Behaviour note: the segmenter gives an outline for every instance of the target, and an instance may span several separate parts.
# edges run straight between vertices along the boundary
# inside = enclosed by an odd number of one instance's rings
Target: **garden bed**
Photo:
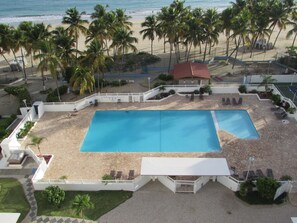
[[[287,193],[284,193],[275,200],[269,200],[262,197],[260,195],[257,191],[248,192],[246,196],[241,196],[239,192],[240,191],[236,192],[235,193],[235,194],[238,198],[247,203],[251,205],[266,205],[277,204],[281,204],[285,202],[286,201]]]
[[[35,193],[34,192],[38,207],[38,211],[37,215],[40,216],[40,215],[51,216],[72,217],[77,218],[75,211],[72,207],[73,200],[76,195],[83,195],[87,194],[90,196],[90,200],[94,205],[94,209],[88,209],[84,211],[84,215],[85,219],[96,220],[103,215],[116,207],[127,200],[132,197],[133,192],[121,191],[101,191],[93,192],[65,191],[65,200],[61,204],[60,209],[53,205],[49,204],[47,200],[42,191],[37,191]]]

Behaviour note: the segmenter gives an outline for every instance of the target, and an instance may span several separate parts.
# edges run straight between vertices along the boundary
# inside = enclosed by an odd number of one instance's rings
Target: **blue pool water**
[[[259,137],[258,133],[255,128],[251,119],[247,112],[248,111],[240,110],[231,110],[233,111],[225,110],[219,110],[221,111],[216,111],[216,116],[219,126],[219,128],[228,132],[238,137],[238,138],[247,139],[258,139]]]
[[[220,151],[220,146],[214,122],[210,111],[206,110],[179,110],[145,111],[98,111],[95,113],[84,140],[81,146],[80,152],[216,152]],[[229,119],[233,127],[237,122],[241,127],[256,131],[251,121],[247,112],[243,111],[216,111],[217,119],[224,123],[224,121]],[[243,120],[229,118],[235,114],[236,118],[240,113]],[[231,126],[219,123],[221,129],[228,128]],[[242,121],[247,124],[243,125],[240,124]],[[243,136],[248,138],[244,132]]]

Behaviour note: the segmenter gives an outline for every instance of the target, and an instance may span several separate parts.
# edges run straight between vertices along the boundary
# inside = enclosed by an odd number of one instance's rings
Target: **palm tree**
[[[76,214],[80,216],[81,217],[83,217],[83,212],[85,209],[89,209],[94,208],[94,204],[90,201],[90,196],[86,194],[85,195],[81,195],[80,194],[76,195],[72,204],[72,208],[74,208],[76,212]]]
[[[83,61],[86,66],[90,66],[91,68],[92,73],[95,74],[96,72],[100,72],[102,75],[102,80],[104,77],[104,71],[105,65],[107,60],[111,60],[111,58],[107,56],[104,55],[105,50],[102,45],[101,42],[95,39],[95,40],[92,41],[90,45],[87,46],[87,50],[85,52],[86,55],[85,56],[83,59]],[[98,91],[99,89],[99,76],[98,74]]]
[[[53,42],[51,41],[45,40],[47,41],[41,41],[39,45],[40,54],[36,55],[35,56],[36,59],[40,59],[40,62],[37,68],[39,71],[40,69],[42,73],[45,71],[49,70],[52,76],[55,80],[56,81],[57,93],[60,102],[61,100],[59,90],[58,82],[58,78],[59,74],[57,70],[57,69],[61,69],[61,71],[63,67],[61,63],[61,59],[57,54],[57,50]],[[43,81],[43,89],[45,89],[45,84]]]
[[[203,61],[205,61],[207,49],[207,45],[209,45],[209,55],[211,51],[212,44],[218,44],[218,41],[219,33],[221,29],[221,21],[218,13],[216,9],[207,9],[203,16],[203,24],[205,32],[205,48],[204,52]]]
[[[68,33],[64,28],[65,27],[56,27],[56,29],[52,31],[53,37],[53,42],[56,46],[57,50],[57,55],[61,58],[61,62],[63,65],[64,71],[65,69],[65,68],[73,65],[72,61],[73,61],[75,57],[76,49],[72,47],[76,46],[75,45],[75,39],[71,36]]]
[[[29,136],[31,140],[31,143],[30,143],[25,146],[31,146],[29,145],[36,146],[39,152],[40,157],[42,154],[41,155],[40,144],[45,140],[43,139],[47,139],[44,137],[40,137],[36,135],[30,134]]]
[[[121,28],[120,27],[125,29],[130,30],[132,25],[132,24],[133,23],[128,20],[131,19],[131,16],[128,16],[123,9],[117,9],[113,12],[115,16],[115,25],[117,28]]]
[[[124,54],[129,50],[131,49],[134,52],[138,51],[137,50],[136,46],[132,44],[139,42],[138,41],[138,39],[132,36],[134,32],[124,28],[119,28],[115,30],[115,31],[112,42],[111,47],[114,47],[117,54],[122,54],[122,66],[123,64],[124,58]]]
[[[142,24],[141,22],[141,27],[145,28],[139,32],[142,34],[144,39],[149,38],[147,39],[151,40],[151,54],[153,54],[153,42],[157,33],[157,26],[158,26],[156,17],[155,15],[151,15],[146,17],[144,22]]]
[[[222,11],[224,12],[221,13],[222,27],[224,31],[225,29],[226,40],[226,56],[230,55],[229,54],[229,44],[231,28],[231,23],[233,16],[234,18],[233,9],[230,7],[229,7]]]
[[[33,23],[31,22],[23,21],[25,22],[21,22],[18,27],[22,32],[23,34],[24,41],[23,45],[27,53],[27,55],[31,54],[31,65],[33,68],[33,56],[32,58],[33,44],[32,39],[30,38],[33,27]]]
[[[80,91],[80,95],[83,95],[85,91],[89,91],[90,94],[93,91],[95,82],[93,74],[88,70],[79,66],[78,65],[75,70],[73,75],[70,80],[70,85],[75,89],[79,89]]]
[[[276,82],[276,78],[275,80],[271,75],[263,75],[263,79],[261,83],[260,83],[258,87],[263,86],[265,87],[266,94],[267,93],[269,92],[269,85],[270,85]]]
[[[11,49],[10,48],[10,41],[11,27],[5,24],[0,24],[0,53],[1,55],[9,66],[10,66],[10,64],[4,54],[7,53],[9,53]]]
[[[82,15],[86,14],[84,13],[86,12],[81,12],[81,13],[74,7],[75,8],[71,8],[66,11],[66,16],[63,17],[62,22],[62,23],[67,25],[69,26],[65,29],[69,32],[69,34],[75,38],[76,42],[76,57],[77,59],[78,47],[78,43],[79,33],[86,34],[87,32],[87,28],[84,26],[88,24],[88,21],[86,20],[81,19]]]
[[[292,46],[293,48],[296,40],[297,34],[297,13],[295,13],[292,15],[292,19],[289,23],[288,21],[288,25],[292,26],[292,29],[288,32],[286,37],[287,39],[294,35],[293,42],[292,41]]]
[[[287,8],[284,3],[278,0],[275,0],[273,5],[271,6],[269,15],[271,24],[269,28],[270,30],[271,28],[271,32],[270,34],[267,42],[269,43],[271,36],[276,26],[278,26],[279,30],[274,42],[273,47],[275,47],[275,45],[280,34],[283,29],[285,29],[289,21],[288,16],[289,18],[289,8]]]

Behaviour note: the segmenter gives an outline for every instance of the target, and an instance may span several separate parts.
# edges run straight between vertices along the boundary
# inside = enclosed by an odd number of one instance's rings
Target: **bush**
[[[123,85],[127,85],[128,81],[127,83],[127,80],[120,80],[121,87]]]
[[[212,92],[210,85],[206,85],[202,88],[204,88],[205,93],[207,93],[211,94]]]
[[[283,175],[280,179],[280,181],[292,181],[293,179],[291,176],[287,175]]]
[[[286,110],[291,114],[294,114],[296,112],[296,108],[292,107],[290,107]]]
[[[199,94],[202,95],[205,93],[205,88],[203,87],[202,86],[199,90]]]
[[[275,179],[264,177],[266,178],[261,178],[257,179],[256,185],[259,193],[261,196],[262,197],[269,200],[273,200],[275,194],[277,189],[280,185]]]
[[[116,87],[120,86],[120,82],[118,80],[114,80],[110,82],[110,84],[112,87]]]
[[[168,81],[173,80],[173,75],[164,74],[160,74],[158,77],[158,79],[162,80],[163,81]]]
[[[111,175],[107,174],[106,173],[103,177],[102,175],[102,180],[113,180],[113,177]]]
[[[49,102],[58,102],[59,100],[58,95],[57,88],[55,90],[50,92],[47,96],[46,101]],[[62,87],[61,85],[58,89],[59,89],[60,96],[61,96],[67,93],[68,87],[69,86],[64,85]]]
[[[172,95],[176,93],[175,90],[171,89],[169,92],[170,95]]]
[[[277,94],[272,94],[271,99],[275,105],[279,105],[281,101],[281,96]]]
[[[16,96],[19,100],[20,103],[25,105],[23,102],[23,100],[26,100],[27,105],[30,104],[31,104],[31,97],[29,92],[25,87],[21,86],[17,86],[13,87],[7,87],[3,89],[9,94]]]
[[[247,195],[247,186],[246,182],[242,182],[240,185],[240,187],[239,194],[244,197],[245,196]]]
[[[73,67],[66,67],[64,72],[63,75],[64,79],[68,82],[66,83],[69,83],[71,78],[73,75],[75,71],[75,68]]]
[[[247,89],[245,85],[240,85],[238,89],[239,92],[242,93],[247,93]]]
[[[52,88],[49,88],[45,90],[41,90],[40,93],[41,94],[50,94],[48,93],[52,92]]]
[[[61,187],[55,186],[50,186],[45,189],[44,193],[49,203],[52,204],[57,207],[60,208],[60,204],[64,201],[65,197],[65,191],[60,188]]]
[[[193,93],[195,94],[199,94],[199,90],[194,90]]]
[[[34,125],[34,122],[28,121],[24,124],[24,127],[20,129],[20,130],[16,135],[17,139],[20,139],[25,137],[29,132]]]
[[[166,85],[166,83],[164,82],[158,82],[154,83],[153,87],[156,88],[162,85]]]

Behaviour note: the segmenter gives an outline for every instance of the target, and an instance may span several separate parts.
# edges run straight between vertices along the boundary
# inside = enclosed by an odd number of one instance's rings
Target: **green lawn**
[[[35,197],[37,201],[38,207],[38,211],[37,215],[55,216],[72,217],[78,218],[79,216],[76,215],[74,210],[71,208],[75,195],[79,194],[84,195],[82,194],[87,194],[91,197],[91,201],[94,205],[94,209],[89,209],[84,212],[84,218],[90,220],[97,220],[99,217],[113,209],[131,197],[133,193],[125,191],[109,191],[87,192],[83,192],[65,191],[65,199],[61,205],[60,209],[57,208],[49,204],[48,203],[43,194],[42,191],[35,191]]]
[[[22,186],[16,179],[6,178],[0,178],[0,212],[6,212],[21,213],[21,215],[18,221],[19,222],[21,222],[25,217],[29,211],[30,207],[26,199]]]

